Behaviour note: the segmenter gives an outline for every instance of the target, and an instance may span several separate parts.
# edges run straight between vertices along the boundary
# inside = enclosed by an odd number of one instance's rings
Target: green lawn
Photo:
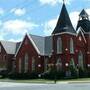
[[[42,79],[38,79],[24,80],[14,80],[6,78],[4,79],[0,79],[0,82],[11,82],[24,83],[43,83],[41,84],[50,83],[54,83],[54,80],[48,80]],[[75,79],[61,80],[57,80],[57,82],[66,82],[70,83],[77,82],[90,82],[90,78],[78,78],[80,79]]]
[[[9,79],[5,78],[7,79],[0,79],[0,82],[11,82],[24,83],[54,83],[54,80],[49,80],[41,79],[37,79],[25,80],[15,80]]]

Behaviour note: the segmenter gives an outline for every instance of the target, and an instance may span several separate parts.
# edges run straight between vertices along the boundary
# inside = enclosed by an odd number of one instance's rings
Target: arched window
[[[0,54],[1,52],[1,44],[0,46]]]
[[[75,68],[75,65],[74,58],[71,58],[70,63],[69,64],[71,68]]]
[[[24,72],[27,73],[28,71],[28,60],[29,58],[27,53],[26,52],[24,59],[25,57],[24,61],[25,59],[24,68]]]
[[[62,63],[61,58],[58,58],[56,63],[57,69],[57,71],[61,71],[62,69]]]
[[[19,73],[23,72],[22,71],[22,62],[20,57],[19,60],[19,65],[18,63],[19,67],[18,65],[19,69]]]
[[[44,71],[46,72],[48,69],[48,58],[45,58],[44,61]]]
[[[78,61],[78,66],[82,69],[84,69],[84,64],[83,55],[82,51],[79,52]]]
[[[62,39],[59,37],[57,40],[57,53],[62,53]]]
[[[70,38],[70,53],[74,53],[74,43],[72,38]]]
[[[36,58],[32,57],[32,71],[35,71],[35,59]]]

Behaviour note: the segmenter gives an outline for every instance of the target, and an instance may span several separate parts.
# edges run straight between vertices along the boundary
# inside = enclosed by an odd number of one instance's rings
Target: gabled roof
[[[8,55],[9,54],[15,54],[16,50],[16,44],[18,43],[7,41],[0,41],[4,48]]]
[[[84,9],[83,9],[79,15],[81,19],[79,19],[76,30],[78,30],[79,27],[81,27],[84,31],[86,33],[90,32],[90,23],[89,16]]]
[[[39,50],[39,54],[42,55],[50,55],[52,51],[52,37],[50,36],[45,37],[33,35],[29,34],[30,38],[34,41],[33,42],[38,50]]]
[[[66,8],[65,4],[63,4],[59,18],[56,26],[52,34],[60,33],[64,32],[68,32],[76,34],[76,32],[73,27],[70,19]]]
[[[45,44],[44,51],[45,55],[51,55],[52,53],[52,43],[53,45],[52,40],[52,36],[48,36],[46,37],[45,38]]]
[[[34,47],[36,47],[38,53],[42,55],[44,55],[44,51],[45,39],[44,37],[40,36],[33,35],[29,34],[30,38],[30,41],[34,44]],[[31,41],[31,40],[32,40],[33,41]]]
[[[83,9],[79,15],[79,16],[84,17],[88,17],[89,16],[85,10]]]
[[[85,32],[84,31],[82,28],[83,27],[79,27],[77,31],[78,31],[77,37],[78,36],[81,34],[86,44],[86,42],[87,42],[84,35]]]
[[[35,49],[39,55],[47,55],[45,56],[51,55],[52,51],[52,36],[47,36],[45,37],[39,36],[28,34],[26,34],[22,42],[20,43],[18,48],[15,54],[15,58],[16,57],[19,51],[20,47],[21,47],[26,36],[27,36]]]
[[[16,45],[16,49],[15,53],[16,53],[21,43],[22,42],[17,42]]]
[[[82,19],[84,20],[79,20],[77,26],[76,30],[78,30],[79,27],[83,27],[81,28],[85,31],[84,32],[88,33],[86,32],[90,32],[90,21],[86,19]]]

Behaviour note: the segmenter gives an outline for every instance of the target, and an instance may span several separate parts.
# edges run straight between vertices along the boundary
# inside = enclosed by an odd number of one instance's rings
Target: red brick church
[[[64,3],[63,3],[60,15],[57,22],[56,26],[51,35],[52,36],[47,36],[45,37],[28,34],[26,34],[22,42],[16,43],[5,41],[1,41],[0,44],[0,70],[6,70],[9,72],[13,71],[13,70],[17,73],[30,73],[34,72],[41,73],[49,72],[52,68],[56,68],[56,69],[58,72],[63,71],[65,74],[65,76],[70,76],[71,74],[71,69],[76,70],[76,71],[80,69],[80,70],[89,72],[90,70],[90,23],[89,16],[84,9],[83,9],[79,15],[79,19],[78,21],[76,30],[73,28],[68,12]]]

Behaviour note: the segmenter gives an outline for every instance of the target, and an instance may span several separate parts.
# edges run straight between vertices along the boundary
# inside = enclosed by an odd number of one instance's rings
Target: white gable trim
[[[39,50],[32,39],[29,34],[26,34],[23,39],[19,47],[16,52],[15,57],[16,57],[21,47],[24,40],[27,35],[29,39],[35,48],[39,55],[40,53],[40,51]]]
[[[38,48],[34,42],[30,35],[27,34],[27,35],[35,48],[38,53],[39,55],[40,53],[40,52]]]
[[[84,31],[81,26],[78,30],[78,32],[77,37],[80,32],[81,32],[83,38],[86,44],[87,42],[84,35],[85,32]]]
[[[52,34],[52,36],[58,35],[67,34],[73,35],[76,36],[76,34],[68,32],[64,32],[60,33]]]
[[[81,30],[85,35],[85,32],[81,26],[80,26],[77,31],[77,36]]]
[[[15,56],[16,57],[21,47],[24,40],[26,36],[26,34],[24,37],[17,50]]]
[[[8,54],[3,44],[2,45],[2,41],[0,41],[0,42],[2,46],[1,48],[3,48],[7,54]],[[2,50],[1,51],[2,53]]]

